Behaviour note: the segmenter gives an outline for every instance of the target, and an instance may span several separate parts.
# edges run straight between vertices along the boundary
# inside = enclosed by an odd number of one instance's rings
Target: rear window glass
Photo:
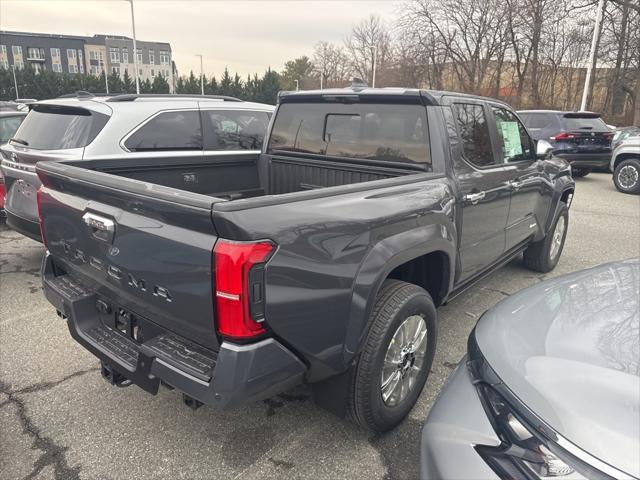
[[[568,117],[564,116],[562,120],[563,124],[565,130],[570,131],[578,130],[599,131],[609,131],[609,129],[601,118]]]
[[[551,115],[542,113],[529,113],[524,115],[523,116],[523,121],[527,128],[534,129],[540,129],[544,128],[551,123],[552,118]]]
[[[57,150],[79,148],[84,147],[93,141],[109,119],[107,115],[78,108],[73,108],[45,106],[36,106],[30,112],[20,126],[14,137],[18,144],[41,150]]]
[[[269,122],[269,116],[267,112],[209,110],[203,112],[205,123],[205,148],[209,150],[261,150],[265,133]]]
[[[9,141],[14,135],[21,123],[25,117],[23,114],[18,116],[4,116],[0,117],[0,143],[5,143]]]
[[[425,106],[416,105],[311,103],[307,104],[288,104],[284,103],[278,110],[268,147],[269,152],[290,152],[328,156],[421,164],[431,171]]]
[[[194,110],[187,111],[174,111],[161,113],[151,119],[131,135],[124,144],[129,151],[160,151],[183,150],[202,150],[202,135],[199,112]]]

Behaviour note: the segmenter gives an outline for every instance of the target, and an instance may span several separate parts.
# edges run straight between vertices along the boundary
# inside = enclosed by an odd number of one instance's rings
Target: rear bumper
[[[40,228],[38,222],[34,222],[14,214],[10,210],[5,207],[6,222],[9,227],[14,230],[32,239],[42,243]]]
[[[570,163],[572,167],[579,168],[608,168],[611,157],[611,151],[598,153],[564,153],[560,151],[554,152],[554,156],[561,158]]]
[[[239,345],[224,341],[217,352],[202,347],[172,332],[167,331],[147,320],[143,329],[152,333],[139,342],[106,324],[104,320],[109,314],[95,306],[101,298],[68,275],[55,276],[51,255],[47,253],[43,259],[42,274],[44,292],[46,297],[66,320],[70,332],[73,338],[91,352],[113,371],[152,394],[156,394],[161,381],[205,404],[219,408],[228,408],[269,397],[286,390],[302,382],[306,367],[295,355],[274,339],[269,338],[253,344]]]

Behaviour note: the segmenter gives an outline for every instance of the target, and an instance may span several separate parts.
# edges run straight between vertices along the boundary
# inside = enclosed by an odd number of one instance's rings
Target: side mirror
[[[550,158],[553,150],[553,146],[547,141],[541,139],[536,142],[536,155],[539,159],[543,159]]]

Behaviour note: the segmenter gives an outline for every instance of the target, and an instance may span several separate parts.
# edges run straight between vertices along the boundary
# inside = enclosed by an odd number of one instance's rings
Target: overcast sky
[[[313,1],[298,0],[280,1],[201,0],[195,1],[135,0],[136,31],[138,40],[165,41],[171,44],[174,59],[181,74],[187,73],[191,69],[199,73],[199,59],[194,54],[203,53],[205,73],[219,76],[226,66],[244,76],[248,73],[262,73],[269,67],[280,71],[286,61],[305,54],[311,56],[315,44],[322,40],[341,43],[353,24],[373,13],[388,21],[393,20],[399,1],[335,0]],[[129,3],[122,0],[0,0],[0,29],[60,34],[89,35],[100,33],[132,36]]]

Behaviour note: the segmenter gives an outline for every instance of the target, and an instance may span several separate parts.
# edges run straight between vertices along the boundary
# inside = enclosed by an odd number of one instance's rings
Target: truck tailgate
[[[44,239],[57,268],[107,304],[107,316],[124,314],[134,318],[139,317],[207,348],[217,350],[218,344],[214,322],[214,308],[212,291],[212,250],[217,239],[211,217],[212,198],[93,171],[66,164],[44,162],[37,165],[37,173],[43,185],[38,193]]]

